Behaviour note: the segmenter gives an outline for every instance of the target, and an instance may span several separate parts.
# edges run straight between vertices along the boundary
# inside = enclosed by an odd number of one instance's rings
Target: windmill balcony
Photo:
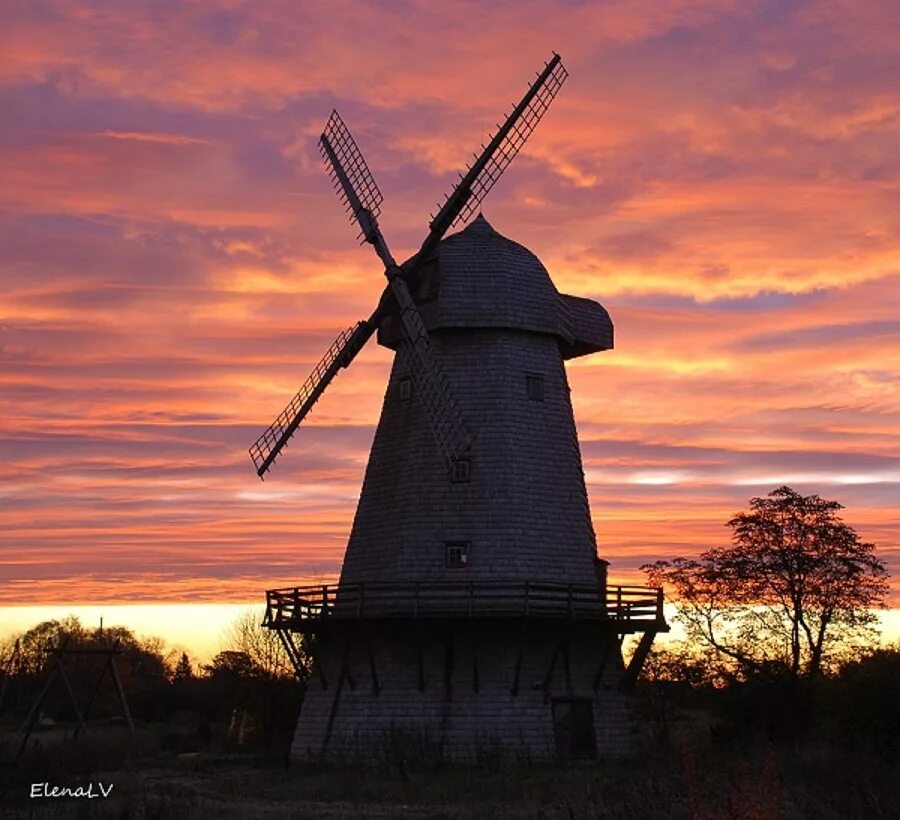
[[[541,582],[375,582],[295,587],[268,591],[264,625],[273,629],[301,633],[315,633],[332,623],[360,620],[405,619],[533,618],[596,621],[612,628],[619,634],[669,631],[664,618],[662,589],[636,586],[609,586],[603,592],[597,586]]]

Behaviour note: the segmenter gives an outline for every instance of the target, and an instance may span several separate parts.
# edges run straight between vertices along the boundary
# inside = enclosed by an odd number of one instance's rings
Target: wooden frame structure
[[[477,623],[485,619],[521,619],[521,631],[514,675],[510,691],[514,697],[519,692],[519,672],[527,641],[528,625],[532,621],[594,622],[598,630],[613,631],[621,642],[627,634],[641,633],[641,638],[625,670],[621,687],[631,690],[636,682],[657,633],[670,631],[664,616],[663,588],[632,586],[611,586],[601,592],[597,586],[534,581],[512,582],[378,582],[330,584],[267,590],[267,605],[263,625],[276,631],[298,674],[305,669],[300,648],[294,640],[294,634],[318,636],[320,646],[326,634],[343,625],[345,637],[339,687],[344,685],[343,671],[353,643],[360,641],[365,647],[376,696],[378,691],[378,676],[370,642],[365,639],[373,623],[387,621],[413,621],[420,692],[425,689],[420,636],[424,625],[448,624],[445,679],[451,669],[455,636],[454,623],[465,624],[473,659],[473,691],[478,691]],[[546,690],[560,656],[569,675],[568,629],[563,628],[560,641],[553,655],[542,686]],[[594,689],[599,685],[610,651],[604,652],[594,678]],[[329,686],[320,664],[316,664],[323,687]]]
[[[323,622],[387,618],[506,617],[536,617],[589,619],[607,623],[621,634],[668,631],[663,612],[663,592],[661,588],[630,586],[609,586],[602,596],[597,586],[533,581],[512,582],[468,581],[458,582],[437,581],[433,582],[366,582],[297,587],[267,591],[267,602],[264,625],[274,629],[305,633],[320,632]]]
[[[122,653],[118,641],[106,647],[68,647],[68,639],[58,646],[48,645],[44,650],[49,656],[48,665],[50,671],[44,684],[19,731],[18,755],[21,755],[40,715],[40,710],[57,676],[63,682],[78,723],[74,733],[75,738],[82,732],[87,733],[87,722],[101,686],[108,671],[114,683],[118,699],[122,707],[124,717],[133,736],[135,729],[122,682],[115,663],[116,656]],[[66,670],[64,659],[71,656],[105,656],[105,661],[83,711]]]

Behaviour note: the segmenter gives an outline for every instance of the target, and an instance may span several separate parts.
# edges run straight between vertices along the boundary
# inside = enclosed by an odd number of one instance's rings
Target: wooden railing
[[[454,618],[543,617],[611,621],[623,632],[643,631],[652,627],[659,631],[666,628],[663,612],[663,593],[661,588],[630,586],[607,587],[604,597],[597,586],[528,581],[514,582],[376,582],[298,587],[268,591],[264,624],[272,628],[314,632],[324,621],[390,618]]]

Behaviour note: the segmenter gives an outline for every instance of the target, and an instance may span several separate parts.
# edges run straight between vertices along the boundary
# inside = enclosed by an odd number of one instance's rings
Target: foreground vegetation
[[[450,766],[434,760],[364,771],[342,766],[285,768],[286,735],[261,731],[238,736],[232,717],[247,697],[236,690],[232,715],[207,721],[200,710],[176,710],[153,721],[141,720],[133,737],[119,720],[92,726],[88,735],[73,740],[71,727],[42,727],[20,760],[6,763],[0,782],[2,814],[9,817],[276,818],[667,818],[767,820],[777,818],[893,818],[900,813],[900,649],[880,649],[824,678],[802,695],[807,708],[799,721],[789,681],[768,680],[726,685],[689,681],[691,670],[672,676],[673,658],[662,653],[648,666],[651,677],[641,682],[636,701],[642,734],[639,753],[635,758],[563,767],[488,759],[477,767]],[[29,800],[29,784],[46,781],[52,784],[114,783],[108,800]],[[7,740],[14,726],[6,719]]]
[[[566,768],[495,763],[477,768],[442,767],[433,765],[363,772],[337,766],[287,771],[269,756],[210,751],[194,756],[164,755],[144,732],[135,746],[123,746],[124,739],[111,740],[106,748],[98,739],[44,753],[39,766],[31,761],[32,779],[69,783],[91,780],[116,784],[109,801],[63,801],[59,804],[29,801],[21,778],[8,779],[3,800],[5,817],[215,817],[354,818],[358,817],[511,818],[740,818],[756,820],[767,818],[895,818],[900,800],[896,765],[863,750],[842,748],[819,742],[786,747],[758,741],[724,748],[716,743],[687,743],[671,748],[653,747],[635,760],[606,762],[595,766]]]

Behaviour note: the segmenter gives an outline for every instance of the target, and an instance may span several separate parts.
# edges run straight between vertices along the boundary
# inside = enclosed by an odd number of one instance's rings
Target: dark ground
[[[58,728],[35,735],[35,743],[20,761],[3,763],[0,799],[0,816],[14,818],[298,818],[333,820],[340,818],[566,818],[670,818],[766,820],[770,818],[834,818],[838,820],[900,818],[900,765],[862,748],[845,748],[835,742],[774,743],[756,738],[724,738],[711,736],[705,714],[684,715],[673,725],[667,745],[647,739],[644,752],[631,759],[570,766],[531,766],[494,760],[475,768],[409,763],[365,772],[356,767],[293,767],[286,771],[278,753],[227,751],[223,727],[213,727],[213,739],[198,739],[193,732],[155,726],[141,727],[133,740],[122,727],[93,728],[89,737],[74,741]],[[115,785],[108,799],[29,798],[30,783],[45,782],[60,786]]]

